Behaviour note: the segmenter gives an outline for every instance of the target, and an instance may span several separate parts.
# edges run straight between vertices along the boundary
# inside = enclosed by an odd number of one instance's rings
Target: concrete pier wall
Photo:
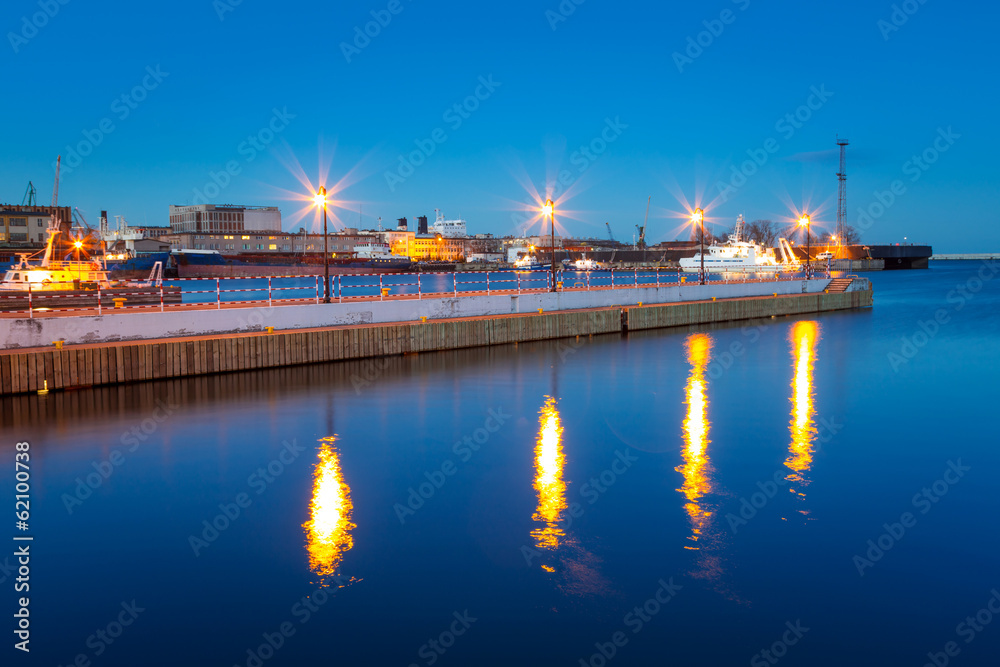
[[[276,307],[211,309],[116,313],[112,311],[101,316],[0,318],[0,349],[26,348],[52,345],[54,341],[77,344],[155,339],[262,331],[269,326],[285,330],[352,325],[418,321],[423,317],[433,320],[449,318],[486,317],[498,314],[537,313],[539,308],[546,312],[633,305],[677,303],[687,301],[811,293],[821,293],[831,281],[825,279],[757,283],[691,284],[629,288],[546,292],[411,299],[391,298],[384,301],[347,301],[343,303],[287,305]]]
[[[355,325],[263,333],[259,332],[124,342],[110,342],[69,346],[59,350],[52,347],[0,351],[0,395],[34,392],[46,385],[50,390],[147,381],[333,361],[406,354],[665,327],[871,307],[873,294],[870,288],[839,293],[813,292],[782,296],[650,305],[612,306],[580,310],[451,319],[437,321]]]

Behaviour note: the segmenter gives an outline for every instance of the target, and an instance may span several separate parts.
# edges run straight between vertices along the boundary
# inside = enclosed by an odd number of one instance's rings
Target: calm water
[[[69,665],[81,653],[95,665],[767,665],[923,665],[953,641],[952,665],[994,665],[1000,644],[1000,618],[985,608],[1000,585],[999,470],[996,423],[1000,279],[976,282],[981,263],[935,263],[929,271],[873,273],[877,304],[869,311],[421,355],[2,400],[4,452],[12,470],[14,440],[32,444],[32,664]],[[3,497],[12,503],[12,475],[6,474]]]

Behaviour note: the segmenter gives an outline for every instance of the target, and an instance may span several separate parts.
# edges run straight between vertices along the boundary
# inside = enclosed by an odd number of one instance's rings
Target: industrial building
[[[276,207],[204,204],[189,206],[170,206],[169,219],[171,232],[176,234],[189,233],[212,234],[231,234],[237,232],[276,232],[280,234],[282,230],[280,210]]]
[[[24,205],[14,205],[0,204],[0,242],[19,243],[44,243],[47,238],[46,230],[49,224],[50,217],[54,214],[59,224],[68,223],[72,220],[71,207]]]
[[[301,229],[299,233],[282,232],[269,234],[250,232],[235,234],[219,234],[173,233],[160,236],[160,240],[169,243],[171,250],[187,249],[202,250],[215,250],[225,255],[290,253],[313,254],[322,254],[324,245],[322,234],[310,234]],[[379,235],[375,232],[360,232],[356,229],[349,228],[342,231],[328,235],[327,248],[332,255],[344,255],[353,253],[356,245],[379,241]]]

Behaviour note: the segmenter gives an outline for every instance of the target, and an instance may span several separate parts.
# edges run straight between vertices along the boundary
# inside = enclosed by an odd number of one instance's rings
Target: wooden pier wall
[[[872,291],[747,298],[659,305],[620,307],[417,322],[254,333],[70,346],[63,349],[45,348],[0,351],[0,396],[39,391],[46,381],[50,390],[137,382],[334,361],[454,349],[617,332],[867,307],[872,306]]]

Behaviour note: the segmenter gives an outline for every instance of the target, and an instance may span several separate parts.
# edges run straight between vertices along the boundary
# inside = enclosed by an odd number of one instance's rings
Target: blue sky
[[[893,2],[804,3],[720,0],[694,3],[513,1],[487,4],[408,0],[341,3],[211,0],[134,3],[10,0],[2,8],[5,133],[0,153],[0,201],[19,203],[30,179],[49,202],[56,154],[65,156],[59,203],[78,206],[94,224],[102,208],[138,224],[166,224],[169,204],[190,202],[201,192],[207,202],[280,206],[288,229],[315,224],[290,195],[318,184],[322,164],[329,189],[340,181],[338,216],[352,226],[374,226],[376,217],[463,216],[473,232],[513,233],[530,190],[545,194],[564,169],[569,190],[560,186],[558,220],[570,234],[604,236],[607,220],[620,240],[630,240],[651,195],[650,241],[684,237],[682,213],[696,203],[707,207],[710,224],[729,227],[737,215],[780,220],[807,209],[821,227],[833,228],[836,215],[836,134],[848,138],[848,222],[858,224],[861,210],[866,243],[921,241],[942,252],[1000,250],[996,156],[1000,154],[994,29],[998,8],[914,1],[894,17]],[[367,43],[354,39],[375,17],[384,21]],[[719,196],[736,169],[746,182]],[[934,163],[918,166],[911,158],[924,154]],[[797,128],[782,118],[799,113]]]

